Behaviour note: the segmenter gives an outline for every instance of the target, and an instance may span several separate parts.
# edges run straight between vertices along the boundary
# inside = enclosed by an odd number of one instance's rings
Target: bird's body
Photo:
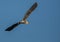
[[[28,24],[30,23],[26,20],[22,20],[21,23],[24,24]]]

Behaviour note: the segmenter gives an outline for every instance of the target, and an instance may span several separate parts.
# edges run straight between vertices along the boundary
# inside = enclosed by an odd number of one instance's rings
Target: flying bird
[[[6,31],[10,31],[14,29],[14,28],[20,24],[29,24],[29,21],[28,23],[27,19],[32,12],[33,11],[34,11],[38,4],[37,3],[36,1],[26,13],[22,20],[14,24],[6,29],[4,30]]]

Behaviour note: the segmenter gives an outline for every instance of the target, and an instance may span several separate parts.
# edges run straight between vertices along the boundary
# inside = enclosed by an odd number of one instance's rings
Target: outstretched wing
[[[21,22],[17,22],[19,23],[16,23],[4,30],[6,31],[10,31],[14,29],[14,28],[20,24],[21,24]]]
[[[37,3],[35,2],[32,6],[27,12],[24,17],[23,20],[26,20],[32,11],[37,7]]]

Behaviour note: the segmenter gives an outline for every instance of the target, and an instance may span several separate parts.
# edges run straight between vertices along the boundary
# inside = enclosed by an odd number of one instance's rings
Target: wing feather
[[[24,17],[23,20],[26,20],[33,10],[37,7],[37,3],[35,2],[32,6],[27,12]]]
[[[21,24],[21,22],[17,22],[19,23],[16,23],[4,30],[6,31],[10,31],[14,29],[14,28],[20,24]]]

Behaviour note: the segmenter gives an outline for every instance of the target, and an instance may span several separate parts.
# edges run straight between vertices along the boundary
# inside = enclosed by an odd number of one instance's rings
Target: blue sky
[[[0,0],[0,42],[60,42],[60,5],[58,4],[60,4],[59,0]],[[10,26],[15,23],[21,20],[24,16],[27,11],[36,1],[38,3],[38,7],[32,12],[28,19],[28,21],[31,23],[27,25],[20,25],[13,30],[14,31],[9,32],[3,31],[9,26]]]

